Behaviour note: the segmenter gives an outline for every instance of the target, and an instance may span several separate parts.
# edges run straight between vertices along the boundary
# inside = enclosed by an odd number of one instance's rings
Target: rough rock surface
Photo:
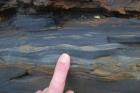
[[[76,93],[140,93],[140,55],[140,21],[136,19],[105,18],[101,19],[95,19],[93,18],[89,20],[82,19],[72,19],[69,21],[65,21],[60,25],[56,25],[53,19],[47,15],[35,15],[31,16],[27,15],[16,15],[8,20],[0,22],[0,83],[0,93],[34,93],[37,89],[42,89],[48,85],[51,77],[53,73],[54,66],[58,57],[61,53],[66,52],[70,54],[72,58],[72,65],[70,71],[66,89],[74,89]]]
[[[0,3],[0,11],[3,11],[11,9],[17,10],[21,10],[22,7],[22,12],[24,11],[34,13],[33,11],[37,10],[41,8],[46,9],[53,9],[51,8],[57,9],[59,8],[69,10],[74,9],[84,10],[93,11],[97,10],[101,12],[103,11],[104,12],[108,14],[126,14],[134,16],[135,15],[133,14],[138,15],[140,14],[140,1],[138,0],[73,0],[75,1],[71,0],[1,0]]]

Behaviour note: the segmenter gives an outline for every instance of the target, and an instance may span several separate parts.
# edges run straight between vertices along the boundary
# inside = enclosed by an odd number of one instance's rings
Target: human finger
[[[66,79],[67,75],[70,65],[70,56],[67,54],[65,53],[60,56],[56,65],[53,77],[50,83],[50,85],[48,91],[50,93],[63,93]]]

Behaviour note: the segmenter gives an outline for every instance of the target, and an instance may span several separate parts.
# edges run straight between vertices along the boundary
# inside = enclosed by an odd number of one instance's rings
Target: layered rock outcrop
[[[114,15],[116,16],[128,18],[129,17],[139,17],[140,13],[140,0],[0,0],[0,93],[34,93],[36,90],[41,89],[49,85],[57,59],[61,53],[67,52],[71,55],[72,62],[70,70],[67,81],[66,89],[73,89],[77,93],[140,93],[140,26],[140,20],[135,18],[127,19],[115,18]],[[39,13],[43,11],[47,13]],[[13,13],[16,15],[9,15]],[[35,14],[33,15],[27,15],[29,14]],[[110,16],[112,17],[105,17]]]
[[[72,59],[71,67],[67,81],[66,89],[73,89],[77,93],[139,93],[140,91],[140,55],[140,34],[139,30],[140,28],[140,24],[139,20],[135,19],[106,18],[105,19],[79,20],[71,20],[62,25],[64,27],[59,28],[54,24],[51,19],[45,16],[38,16],[18,15],[10,20],[1,24],[0,37],[0,93],[34,93],[37,89],[42,89],[48,85],[52,76],[54,67],[58,57],[61,53],[66,52],[70,54]],[[47,26],[43,25],[47,23]]]

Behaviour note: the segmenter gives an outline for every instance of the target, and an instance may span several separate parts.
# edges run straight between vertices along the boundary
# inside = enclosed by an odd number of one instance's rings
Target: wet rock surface
[[[70,54],[72,58],[72,64],[68,78],[66,89],[74,89],[76,93],[140,93],[140,44],[140,21],[137,19],[124,19],[111,17],[109,18],[100,18],[100,15],[90,17],[90,19],[86,18],[83,16],[79,18],[79,16],[71,17],[66,20],[64,18],[63,22],[58,22],[58,25],[52,14],[48,14],[41,15],[22,15],[18,14],[6,20],[0,22],[0,83],[0,93],[34,93],[37,89],[42,89],[48,85],[52,76],[54,67],[56,63],[57,59],[61,53],[65,52]],[[22,0],[20,0],[20,2],[29,3]],[[41,2],[40,0],[36,2]],[[63,18],[59,19],[62,20]]]

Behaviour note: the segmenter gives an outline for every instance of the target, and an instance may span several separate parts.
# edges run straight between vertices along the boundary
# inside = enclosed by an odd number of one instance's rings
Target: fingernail
[[[74,93],[74,91],[69,92],[72,93]]]
[[[61,63],[65,63],[70,60],[70,56],[66,53],[63,53],[60,57],[59,59]]]
[[[65,93],[74,93],[74,91],[70,90]]]
[[[74,91],[70,92],[73,93],[74,93]]]

